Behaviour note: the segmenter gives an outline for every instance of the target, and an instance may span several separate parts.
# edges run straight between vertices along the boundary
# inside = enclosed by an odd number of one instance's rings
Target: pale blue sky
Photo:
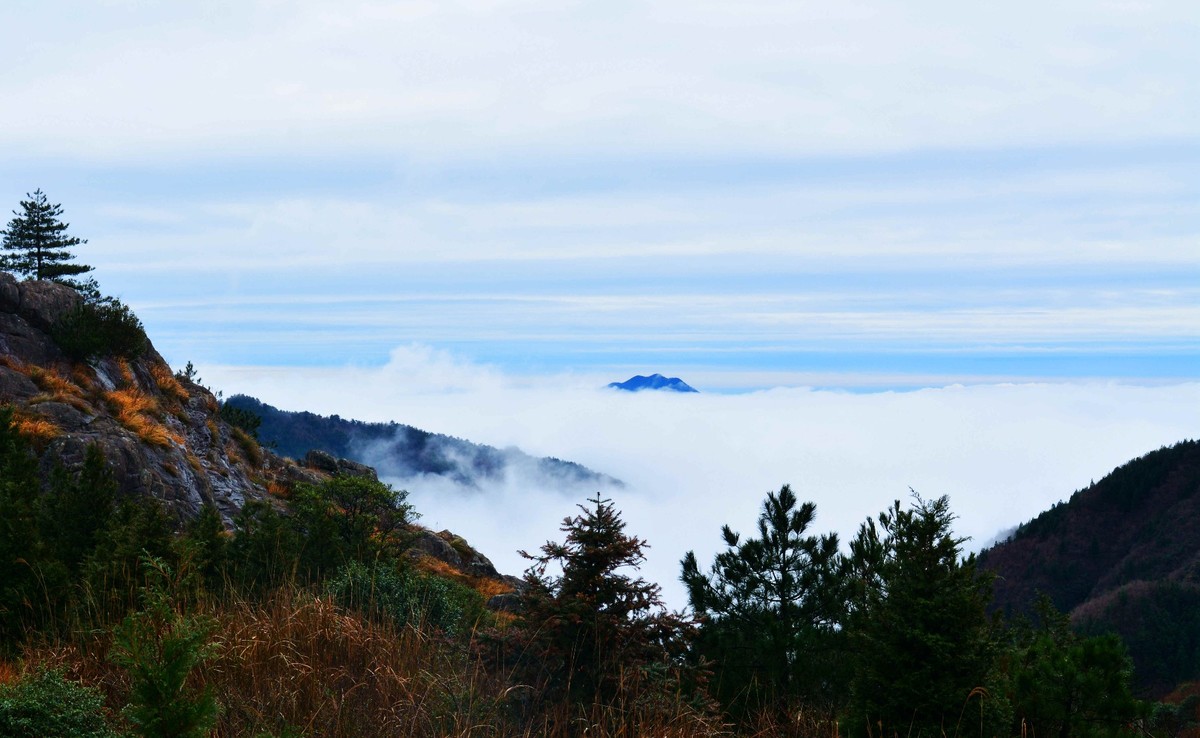
[[[1153,383],[1195,380],[1200,357],[1200,11],[1194,2],[1016,2],[983,9],[960,3],[830,3],[254,2],[17,2],[0,32],[0,198],[12,204],[39,186],[64,207],[102,284],[138,310],[162,354],[175,365],[380,366],[395,348],[422,344],[518,377],[573,374],[605,381],[653,371],[682,376],[702,389],[737,390],[785,384],[871,389],[1001,381],[1103,379]]]

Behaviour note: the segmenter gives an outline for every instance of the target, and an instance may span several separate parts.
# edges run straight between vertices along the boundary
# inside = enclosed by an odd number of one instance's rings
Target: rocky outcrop
[[[41,472],[46,479],[58,468],[80,469],[90,447],[99,448],[123,495],[157,499],[179,523],[194,518],[205,504],[214,505],[228,524],[247,501],[286,495],[296,483],[316,484],[337,474],[379,479],[374,468],[320,451],[308,452],[303,465],[262,448],[252,436],[222,419],[219,402],[208,388],[173,372],[147,340],[145,350],[135,358],[108,356],[84,363],[71,361],[53,338],[59,321],[78,306],[81,296],[72,288],[50,282],[18,280],[0,271],[0,406],[12,407],[19,431],[33,440],[40,453]],[[442,562],[466,578],[492,580],[519,587],[520,580],[501,575],[487,558],[449,531],[437,533],[415,528],[412,555]]]
[[[208,389],[174,374],[150,344],[142,355],[132,360],[109,356],[89,363],[70,362],[53,339],[54,326],[80,302],[79,294],[70,287],[46,281],[18,281],[9,274],[0,273],[0,404],[14,407],[18,425],[40,445],[43,472],[48,475],[56,467],[79,468],[90,445],[100,448],[123,494],[154,497],[178,520],[192,519],[204,504],[214,504],[228,521],[247,500],[267,497],[270,488],[312,478],[297,468],[263,450],[250,438],[220,419],[218,401]]]
[[[378,482],[378,475],[374,468],[348,459],[338,458],[326,452],[318,450],[311,450],[305,455],[304,462],[306,467],[334,475],[342,475],[367,478]]]

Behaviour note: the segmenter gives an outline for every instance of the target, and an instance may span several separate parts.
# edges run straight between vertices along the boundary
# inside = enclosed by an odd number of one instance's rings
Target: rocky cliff
[[[307,454],[301,462],[283,458],[261,447],[253,437],[222,419],[218,400],[209,389],[172,370],[148,341],[135,357],[104,355],[85,361],[72,361],[60,346],[63,320],[80,306],[81,296],[72,288],[46,281],[20,281],[0,271],[0,406],[12,406],[18,429],[37,445],[43,478],[60,466],[73,471],[82,466],[89,445],[99,447],[123,494],[157,499],[179,523],[194,518],[207,502],[217,507],[228,525],[247,500],[284,497],[297,482],[316,483],[338,474],[375,476],[374,468],[319,452]],[[415,527],[412,557],[441,563],[431,568],[457,578],[495,581],[489,592],[504,592],[516,585],[515,579],[498,574],[487,558],[448,531],[436,533]]]
[[[71,362],[55,339],[56,326],[79,305],[80,295],[69,287],[45,281],[21,281],[0,272],[0,404],[13,405],[20,428],[38,442],[44,473],[60,464],[70,469],[79,467],[89,444],[99,446],[123,493],[157,498],[177,520],[193,518],[203,504],[213,503],[228,521],[248,499],[266,497],[273,486],[320,478],[315,472],[284,461],[260,449],[253,439],[219,419],[219,404],[210,390],[173,373],[148,340],[139,357],[127,358],[109,355],[86,362]]]

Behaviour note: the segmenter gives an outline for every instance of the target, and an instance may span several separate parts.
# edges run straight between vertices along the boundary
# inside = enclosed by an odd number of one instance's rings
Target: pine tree
[[[875,733],[920,736],[952,735],[966,703],[974,696],[995,692],[988,688],[996,647],[994,631],[985,611],[991,592],[991,577],[977,570],[974,553],[962,558],[963,539],[952,535],[953,516],[946,496],[926,501],[914,493],[914,504],[905,510],[899,501],[878,516],[878,525],[869,518],[851,543],[850,580],[856,585],[847,626],[855,654],[851,716],[859,734]],[[990,711],[989,722],[1008,720],[995,698],[984,703]]]
[[[837,534],[818,536],[804,535],[816,516],[813,502],[800,504],[788,484],[777,492],[768,493],[758,520],[758,536],[744,538],[726,525],[721,532],[727,549],[716,555],[710,574],[701,574],[693,551],[682,560],[682,581],[688,588],[691,607],[703,621],[698,651],[715,663],[717,693],[734,712],[755,710],[765,703],[784,709],[798,699],[812,706],[833,707],[843,686],[839,677],[840,623],[845,610]]]
[[[94,267],[70,262],[76,257],[69,249],[87,243],[85,239],[68,235],[69,224],[60,219],[63,212],[61,204],[50,204],[45,194],[39,189],[20,202],[21,211],[13,211],[14,217],[3,232],[3,248],[10,253],[0,255],[0,267],[39,280],[52,280],[83,290],[94,289],[94,280],[78,281],[74,277],[92,271]]]

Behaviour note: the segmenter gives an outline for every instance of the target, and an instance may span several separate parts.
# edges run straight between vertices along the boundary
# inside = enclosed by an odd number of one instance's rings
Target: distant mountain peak
[[[690,392],[694,393],[698,391],[677,377],[665,377],[660,374],[656,373],[649,376],[637,375],[623,382],[614,382],[607,385],[607,387],[628,391],[655,390],[660,390],[680,392]]]

